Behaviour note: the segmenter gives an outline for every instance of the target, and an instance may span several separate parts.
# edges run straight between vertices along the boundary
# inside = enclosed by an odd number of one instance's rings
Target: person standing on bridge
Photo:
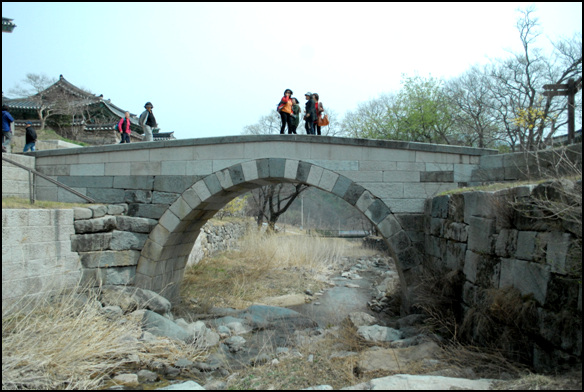
[[[281,119],[282,123],[281,125],[280,134],[284,134],[284,131],[287,125],[288,128],[288,134],[291,134],[291,130],[292,126],[291,122],[293,113],[292,108],[292,103],[291,96],[293,93],[291,89],[286,89],[284,93],[284,97],[283,97],[278,105],[277,111],[279,112]]]
[[[157,123],[152,111],[153,107],[152,102],[147,102],[144,107],[146,109],[140,116],[139,121],[144,131],[144,136],[143,141],[153,141],[153,129],[157,127]]]
[[[314,135],[315,133],[316,111],[315,106],[315,102],[312,96],[312,93],[308,92],[304,95],[307,102],[305,106],[305,117],[304,115],[306,133],[310,135]]]
[[[121,119],[120,120],[118,124],[118,129],[121,135],[121,140],[120,144],[126,143],[130,143],[130,135],[131,131],[130,126],[130,113],[126,111],[125,113],[125,117]]]
[[[313,93],[313,98],[315,102],[315,108],[317,113],[314,126],[316,131],[316,135],[321,135],[321,126],[318,125],[318,121],[324,111],[324,110],[323,106],[321,102],[319,102],[319,94],[315,93]]]
[[[294,98],[291,98],[293,102],[292,111],[293,111],[291,123],[292,127],[291,132],[293,134],[297,134],[296,130],[300,122],[300,119],[301,109],[297,98],[292,97]]]

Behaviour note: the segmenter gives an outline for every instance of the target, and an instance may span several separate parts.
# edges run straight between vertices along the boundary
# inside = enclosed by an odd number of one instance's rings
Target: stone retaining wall
[[[438,272],[459,271],[462,275],[461,300],[463,313],[468,316],[471,311],[476,315],[485,315],[494,309],[484,309],[485,304],[499,290],[515,288],[523,299],[523,311],[529,309],[529,320],[512,320],[533,343],[529,353],[521,353],[528,356],[536,367],[554,366],[571,358],[582,358],[582,342],[581,227],[556,220],[532,219],[512,208],[510,201],[533,200],[534,195],[543,193],[543,188],[550,184],[544,184],[537,186],[526,186],[494,192],[472,192],[435,197],[426,202],[426,258],[424,269]],[[475,324],[472,334],[479,330]],[[478,342],[482,339],[478,336],[473,336]],[[581,193],[581,181],[578,188]]]
[[[71,237],[74,233],[74,212],[70,209],[49,210],[45,209],[2,209],[2,297],[3,307],[10,303],[21,300],[26,301],[26,296],[42,294],[57,289],[74,286],[78,283],[81,273],[79,266],[79,255],[71,250]]]
[[[140,253],[148,234],[157,223],[154,219],[126,216],[128,208],[126,204],[116,205],[93,205],[71,209],[2,209],[2,302],[10,303],[30,295],[39,295],[55,289],[74,287],[80,282],[84,284],[99,284],[124,285],[132,283]],[[210,222],[202,228],[189,262],[196,263],[202,258],[232,247],[245,232],[249,224],[242,222]]]

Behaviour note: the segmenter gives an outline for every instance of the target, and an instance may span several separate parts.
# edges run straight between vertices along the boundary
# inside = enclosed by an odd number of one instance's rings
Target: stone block
[[[152,203],[152,190],[126,190],[124,196],[124,203]]]
[[[179,193],[163,192],[156,191],[152,192],[152,197],[151,199],[152,203],[157,204],[167,204],[169,205],[175,202],[180,194]]]
[[[551,269],[551,272],[562,274],[566,274],[572,272],[568,266],[569,254],[568,254],[571,242],[571,236],[569,233],[553,232],[549,233],[546,256],[546,264],[550,265]]]
[[[127,212],[128,207],[126,203],[122,204],[112,204],[107,206],[107,214],[110,215],[121,215]]]
[[[420,182],[454,182],[454,171],[435,171],[431,172],[425,171],[427,172],[420,172]]]
[[[152,190],[154,182],[154,176],[146,176],[136,175],[134,176],[115,176],[113,183],[113,188],[118,188],[128,190],[139,190],[143,191],[148,190]]]
[[[339,176],[338,174],[333,172],[329,170],[324,170],[323,174],[322,174],[320,182],[318,186],[319,188],[329,192],[332,191],[332,190],[336,183]]]
[[[80,259],[81,263],[84,268],[101,268],[125,266],[133,266],[137,265],[140,256],[140,252],[136,250],[128,250],[124,251],[109,251],[87,252],[80,252]]]
[[[131,216],[148,218],[155,219],[159,219],[162,215],[168,208],[168,204],[150,204],[130,203],[128,209],[128,215]]]
[[[355,205],[357,201],[361,196],[365,190],[365,189],[348,178],[343,176],[339,176],[331,192],[339,197],[344,199],[352,205]]]
[[[517,243],[518,231],[510,229],[502,229],[497,236],[495,246],[495,254],[500,257],[508,258],[514,256],[517,249]]]
[[[468,225],[461,223],[452,222],[446,221],[444,225],[444,238],[453,240],[459,242],[467,242],[468,236]]]
[[[440,218],[444,219],[448,218],[449,206],[450,196],[446,195],[442,196],[438,196],[431,199],[431,216],[434,218]]]
[[[516,288],[524,295],[531,295],[543,306],[546,302],[546,298],[548,286],[550,279],[550,268],[549,266],[518,259],[501,259],[501,266],[499,288],[511,286]]]
[[[285,177],[285,173],[286,159],[282,158],[270,158],[269,160],[269,164],[270,178],[283,178]]]
[[[462,270],[464,266],[465,255],[467,248],[467,244],[453,241],[447,241],[446,248],[446,254],[445,263],[448,269],[453,270]]]
[[[375,199],[368,208],[365,212],[365,214],[374,224],[378,224],[386,218],[391,212],[389,208],[385,204],[381,199]]]
[[[142,250],[142,249],[147,238],[147,234],[139,233],[135,233],[123,231],[113,231],[111,234],[110,249],[113,250]]]
[[[516,248],[515,257],[523,260],[532,261],[534,260],[534,254],[536,247],[536,242],[537,232],[529,231],[520,231],[517,235],[517,243]]]
[[[87,188],[85,194],[100,203],[125,203],[125,191],[121,189],[103,188]]]
[[[319,183],[324,170],[323,168],[318,166],[312,165],[311,169],[306,182],[310,185],[318,186]]]
[[[495,232],[495,221],[492,219],[483,218],[474,216],[469,219],[468,238],[468,248],[477,253],[487,254],[492,252],[494,241],[493,235]]]
[[[74,222],[75,232],[78,234],[91,233],[106,232],[110,232],[117,228],[116,219],[114,216],[103,216],[105,217],[91,219],[81,220]]]
[[[103,205],[92,205],[88,207],[93,211],[93,218],[99,218],[105,216],[107,213],[107,207]]]
[[[87,252],[94,251],[105,250],[109,249],[112,238],[112,233],[110,232],[108,233],[82,234],[76,234],[71,237],[71,247],[72,251],[79,252]]]
[[[150,233],[153,228],[157,225],[158,221],[154,219],[136,217],[126,216],[116,216],[117,229],[123,231],[127,231],[141,233]]]
[[[310,174],[310,170],[312,166],[313,165],[307,162],[301,161],[300,161],[298,166],[298,170],[296,178],[299,182],[306,183],[307,183],[309,174]]]

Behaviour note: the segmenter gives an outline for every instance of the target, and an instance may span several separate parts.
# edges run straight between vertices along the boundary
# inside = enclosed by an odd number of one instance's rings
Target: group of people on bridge
[[[284,134],[287,126],[289,134],[297,134],[296,130],[300,122],[300,116],[302,112],[297,98],[292,97],[293,91],[289,89],[286,89],[282,98],[277,106],[277,110],[280,115],[282,123],[281,122],[280,134]],[[319,100],[319,94],[308,92],[305,95],[306,102],[304,116],[306,134],[311,135],[321,135],[321,127],[328,125],[328,116],[324,115],[324,108],[322,104]]]

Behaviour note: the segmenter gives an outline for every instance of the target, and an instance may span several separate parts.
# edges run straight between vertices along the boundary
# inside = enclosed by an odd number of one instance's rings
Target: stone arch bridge
[[[418,143],[294,135],[265,135],[209,138],[115,145],[34,152],[37,170],[102,203],[127,203],[129,216],[154,219],[155,223],[138,246],[139,257],[130,283],[160,293],[171,300],[176,299],[187,261],[201,228],[217,211],[234,198],[260,186],[283,182],[307,184],[336,195],[361,212],[372,222],[386,241],[397,264],[401,279],[407,286],[421,262],[423,224],[420,219],[426,199],[444,191],[468,184],[483,155],[497,154],[492,150]],[[59,188],[47,181],[39,178],[36,184],[37,199],[60,201],[82,201],[78,197]]]

